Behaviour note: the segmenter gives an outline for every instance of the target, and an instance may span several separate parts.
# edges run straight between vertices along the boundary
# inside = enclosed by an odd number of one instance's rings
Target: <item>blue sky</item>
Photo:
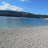
[[[23,11],[32,13],[37,14],[48,14],[48,0],[0,0],[0,9],[3,10],[8,10],[6,9],[10,10]]]

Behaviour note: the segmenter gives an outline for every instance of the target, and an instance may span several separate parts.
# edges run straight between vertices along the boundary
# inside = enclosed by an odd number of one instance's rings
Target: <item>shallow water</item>
[[[42,18],[30,18],[18,17],[6,17],[0,16],[0,28],[7,28],[5,27],[12,28],[17,28],[28,27],[41,26],[48,26],[48,22],[46,21]]]

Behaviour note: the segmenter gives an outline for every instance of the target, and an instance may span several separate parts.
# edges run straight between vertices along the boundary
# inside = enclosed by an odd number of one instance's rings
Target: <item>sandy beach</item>
[[[24,28],[20,28],[16,29],[18,28],[13,28],[11,29],[12,28],[8,29],[10,28],[7,29],[3,28],[5,29],[0,29],[0,48],[48,48],[48,26],[42,26],[38,27],[34,27]]]

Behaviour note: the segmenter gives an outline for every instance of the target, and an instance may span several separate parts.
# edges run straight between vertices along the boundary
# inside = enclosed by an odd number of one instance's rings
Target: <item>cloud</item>
[[[23,11],[23,8],[22,8],[15,6],[10,5],[9,3],[3,2],[3,4],[4,5],[0,6],[0,10],[7,10],[18,11]]]
[[[19,0],[23,2],[28,1],[26,0]]]
[[[28,0],[19,0],[22,2],[31,2]]]

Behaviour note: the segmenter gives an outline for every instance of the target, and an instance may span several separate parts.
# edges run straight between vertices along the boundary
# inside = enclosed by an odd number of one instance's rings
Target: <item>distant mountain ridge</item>
[[[26,12],[21,12],[23,11],[18,12],[20,11],[16,11],[6,10],[0,10],[0,16],[4,16],[15,17],[24,17],[35,18],[48,18],[48,15],[38,15]]]

